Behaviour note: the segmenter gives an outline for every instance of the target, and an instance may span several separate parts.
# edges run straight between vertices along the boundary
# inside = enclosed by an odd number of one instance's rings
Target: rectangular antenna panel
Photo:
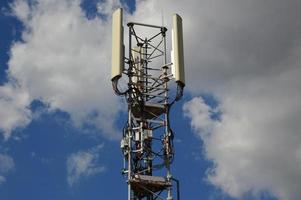
[[[121,8],[119,8],[113,13],[112,22],[112,57],[111,80],[115,78],[116,77],[120,77],[122,74],[124,67],[124,54],[123,35],[123,27],[122,23],[123,19],[123,12]]]
[[[174,31],[175,30],[171,29],[172,38],[172,42],[171,57],[171,64],[172,62],[171,68],[171,72],[175,78],[175,66],[174,62],[175,64],[174,55]]]
[[[174,14],[173,17],[173,24],[172,39],[172,43],[173,47],[172,54],[173,68],[175,80],[177,82],[179,82],[185,85],[185,81],[184,62],[184,57],[183,38],[183,34],[182,21],[181,17],[177,14]]]

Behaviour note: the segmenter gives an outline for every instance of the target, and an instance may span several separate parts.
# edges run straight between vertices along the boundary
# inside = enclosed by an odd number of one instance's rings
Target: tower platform
[[[135,194],[141,198],[142,198],[148,195],[152,195],[153,194],[161,191],[167,189],[167,188],[172,186],[172,184],[163,177],[155,176],[143,175],[139,175],[135,174],[134,177],[129,180],[130,183]]]

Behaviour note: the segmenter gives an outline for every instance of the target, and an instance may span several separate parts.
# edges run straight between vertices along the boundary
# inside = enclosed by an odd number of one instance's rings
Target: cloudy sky
[[[172,109],[172,126],[175,131],[176,143],[176,157],[173,168],[174,175],[180,179],[182,199],[233,200],[237,199],[282,200],[299,200],[301,196],[301,68],[301,0],[186,0],[49,0],[1,0],[0,5],[0,187],[0,199],[11,200],[28,199],[43,200],[119,199],[125,198],[127,192],[126,184],[120,173],[122,166],[122,157],[119,147],[120,131],[126,117],[123,101],[112,93],[110,79],[111,25],[111,12],[119,7],[124,7],[125,21],[136,21],[161,25],[163,15],[165,25],[170,29],[172,13],[178,13],[183,17],[186,75],[185,98]]]

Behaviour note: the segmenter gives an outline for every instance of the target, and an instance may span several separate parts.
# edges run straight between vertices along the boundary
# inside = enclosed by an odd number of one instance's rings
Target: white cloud
[[[109,17],[111,17],[111,15],[112,11],[120,7],[122,7],[122,5],[119,0],[103,0],[105,1],[101,1],[97,3],[97,10],[100,14],[105,15]]]
[[[6,183],[6,180],[5,175],[12,170],[13,170],[15,165],[14,166],[14,161],[10,156],[0,153],[0,185],[2,185],[5,181]]]
[[[73,185],[77,183],[83,178],[87,178],[94,175],[98,174],[104,171],[105,167],[99,164],[99,152],[103,147],[103,145],[99,145],[86,151],[79,151],[76,153],[71,154],[67,159],[66,166],[67,164],[67,181],[70,187],[75,186]]]
[[[119,138],[114,126],[114,121],[116,114],[120,108],[117,97],[113,94],[109,77],[110,67],[111,31],[110,18],[107,20],[97,17],[88,20],[80,6],[81,1],[40,0],[30,5],[26,1],[18,0],[13,3],[13,13],[24,25],[25,29],[22,33],[22,42],[17,42],[12,45],[10,54],[9,67],[7,71],[9,76],[12,80],[16,80],[22,89],[22,93],[12,97],[7,101],[0,100],[3,105],[5,103],[15,110],[16,115],[12,112],[7,112],[1,109],[1,118],[14,118],[14,121],[1,125],[7,138],[10,136],[12,130],[18,127],[23,127],[30,122],[31,118],[27,116],[29,111],[27,107],[33,99],[37,99],[42,101],[48,105],[50,110],[54,110],[59,109],[70,114],[75,126],[80,127],[85,124],[89,124],[101,130],[102,134],[109,138]],[[107,1],[106,4],[111,5],[105,9],[105,14],[109,14],[113,8],[117,1]],[[7,85],[1,86],[2,90],[11,90],[10,81]],[[13,94],[20,93],[19,89],[13,92]],[[22,105],[15,104],[22,100]],[[26,95],[26,102],[21,98],[25,98]]]
[[[4,137],[5,141],[6,140],[11,136],[11,132],[13,129],[20,128],[25,126],[30,122],[31,118],[31,112],[27,107],[30,101],[27,92],[18,86],[16,85],[8,84],[5,86],[0,86],[0,130],[2,130]]]
[[[190,125],[203,135],[201,137],[205,137],[212,132],[213,126],[214,128],[215,123],[210,117],[213,112],[213,111],[209,106],[205,104],[203,99],[199,97],[200,98],[195,98],[190,101],[190,102],[185,104],[183,108],[184,112],[186,116],[191,118],[192,120]]]
[[[265,190],[283,200],[297,200],[301,195],[299,188],[301,177],[301,150],[301,138],[300,133],[301,127],[299,121],[301,114],[300,104],[301,96],[299,92],[300,82],[298,77],[301,71],[299,69],[286,72],[268,79],[260,78],[253,81],[228,88],[227,94],[220,94],[220,109],[222,113],[220,121],[209,120],[212,110],[204,102],[201,98],[196,98],[185,104],[184,111],[191,119],[191,124],[195,131],[201,137],[204,142],[204,150],[206,157],[215,164],[208,175],[209,181],[233,197],[241,198],[244,195],[250,192],[256,196]],[[210,133],[205,132],[209,129]]]

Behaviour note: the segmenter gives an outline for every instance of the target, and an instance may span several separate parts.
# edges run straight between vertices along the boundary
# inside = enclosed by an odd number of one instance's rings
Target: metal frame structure
[[[172,79],[171,67],[172,63],[167,63],[166,42],[166,36],[167,28],[163,26],[158,26],[131,22],[127,24],[129,31],[129,37],[128,58],[123,58],[126,66],[123,72],[128,78],[128,85],[126,91],[120,91],[118,87],[118,81],[120,77],[113,78],[112,81],[113,88],[116,94],[125,96],[128,106],[128,118],[123,130],[123,137],[121,141],[121,147],[124,158],[124,166],[122,172],[126,176],[128,187],[128,200],[140,200],[144,199],[149,200],[174,200],[173,195],[178,200],[180,199],[179,186],[179,181],[173,178],[171,171],[171,165],[174,157],[173,142],[174,135],[169,122],[169,112],[172,105],[182,97],[184,84],[178,83],[176,94],[172,98],[170,95],[170,89],[169,85]],[[145,37],[137,34],[136,28],[152,30],[155,33]]]

